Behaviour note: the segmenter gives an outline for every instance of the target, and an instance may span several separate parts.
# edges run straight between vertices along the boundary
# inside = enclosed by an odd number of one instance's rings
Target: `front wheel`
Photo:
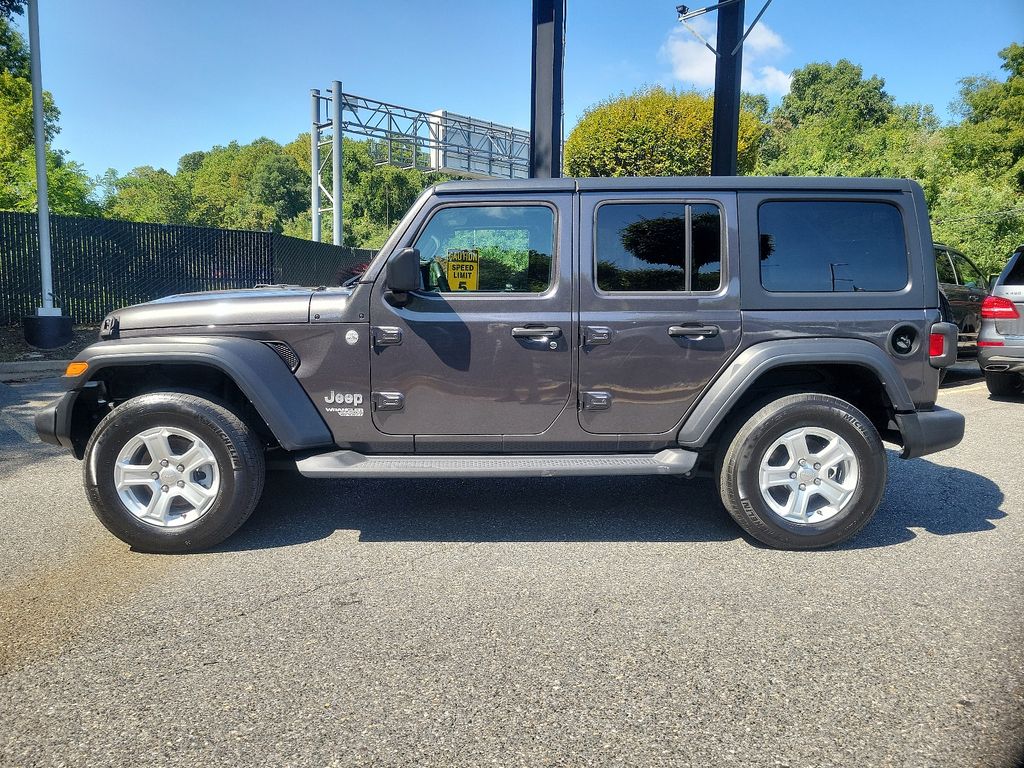
[[[808,549],[834,545],[852,536],[868,523],[882,500],[887,474],[887,457],[877,431],[865,415],[847,401],[824,394],[798,394],[780,398],[760,408],[743,423],[727,447],[718,467],[718,483],[723,505],[740,526],[760,542],[779,549]]]
[[[141,551],[164,553],[192,552],[215,546],[236,531],[250,515],[262,492],[265,471],[263,448],[257,436],[239,417],[221,405],[190,394],[159,392],[130,399],[117,407],[100,422],[89,441],[83,458],[86,492],[97,518],[118,538]]]

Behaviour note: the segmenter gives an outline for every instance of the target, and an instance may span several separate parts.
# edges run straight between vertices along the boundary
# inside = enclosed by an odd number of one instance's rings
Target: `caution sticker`
[[[446,275],[450,291],[477,291],[479,283],[479,251],[474,249],[464,249],[460,250],[452,249],[447,251],[445,262]]]

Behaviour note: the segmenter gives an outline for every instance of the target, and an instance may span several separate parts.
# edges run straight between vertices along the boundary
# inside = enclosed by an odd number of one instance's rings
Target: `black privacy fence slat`
[[[251,287],[258,284],[283,283],[316,286],[335,285],[360,272],[376,252],[297,239],[268,232],[242,231],[180,225],[165,225],[52,215],[50,221],[55,304],[78,323],[94,324],[116,308],[178,293]],[[24,315],[32,314],[41,303],[38,245],[38,219],[33,213],[0,212],[0,324],[18,324]]]

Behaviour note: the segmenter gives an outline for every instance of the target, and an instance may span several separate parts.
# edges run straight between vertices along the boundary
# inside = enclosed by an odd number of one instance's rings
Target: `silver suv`
[[[995,281],[990,295],[983,301],[981,314],[982,320],[978,341],[978,360],[991,394],[1001,396],[1024,395],[1024,288],[1024,246],[1019,246],[1011,256],[1006,266]]]

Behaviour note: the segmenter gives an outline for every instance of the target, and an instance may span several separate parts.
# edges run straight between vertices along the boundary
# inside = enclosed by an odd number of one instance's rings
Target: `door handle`
[[[715,337],[719,335],[721,329],[715,325],[674,325],[669,327],[668,332],[669,336],[674,337],[682,337],[690,339],[697,339]]]
[[[589,346],[606,345],[611,343],[613,335],[613,331],[610,327],[600,326],[586,326],[583,331],[583,344]]]
[[[513,327],[511,333],[514,338],[559,338],[562,334],[562,329],[558,327]]]

